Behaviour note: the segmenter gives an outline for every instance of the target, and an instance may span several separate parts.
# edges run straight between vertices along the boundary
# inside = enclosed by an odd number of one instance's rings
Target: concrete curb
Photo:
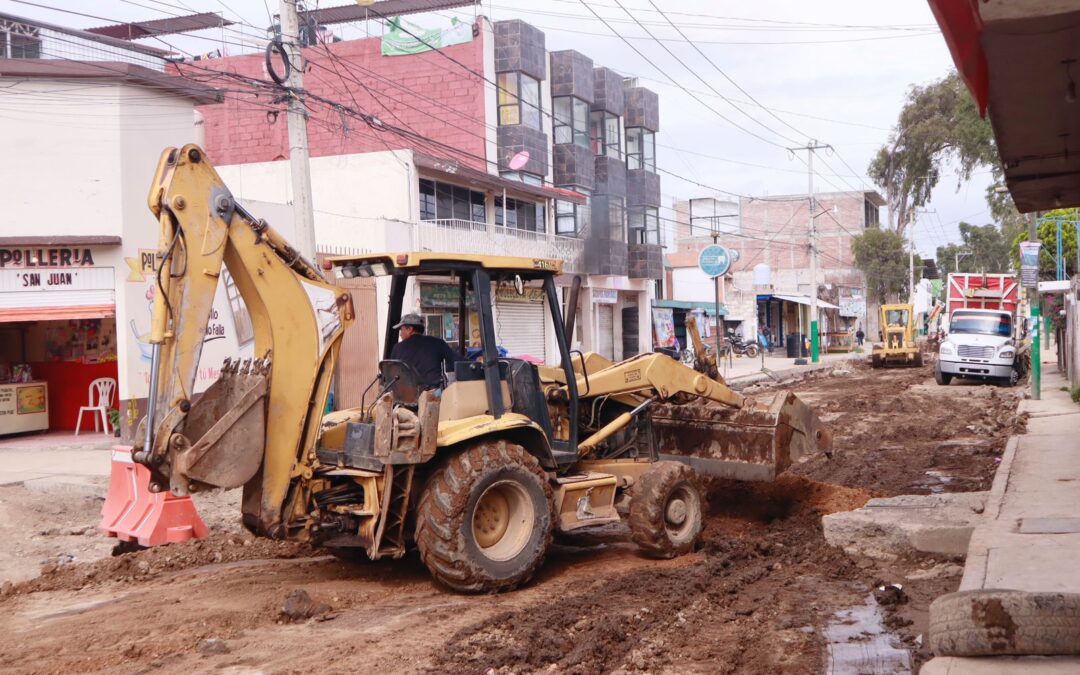
[[[1020,442],[1021,436],[1012,436],[1008,440],[986,501],[983,517],[985,521],[993,521],[998,519],[1008,486],[1013,464]],[[989,559],[989,548],[981,543],[978,534],[973,531],[969,544],[962,578],[959,590],[973,590],[983,588]]]
[[[777,382],[802,374],[819,372],[819,371],[843,367],[848,361],[857,360],[853,357],[862,355],[852,355],[852,357],[805,366],[796,366],[782,370],[774,370],[767,373],[759,371],[754,373],[726,378],[727,382],[737,389],[764,381]]]

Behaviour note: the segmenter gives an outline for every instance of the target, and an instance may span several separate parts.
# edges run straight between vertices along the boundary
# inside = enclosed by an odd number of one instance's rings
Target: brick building
[[[806,333],[810,324],[809,308],[811,293],[816,291],[821,314],[819,321],[824,343],[840,344],[860,325],[870,335],[873,310],[868,315],[864,274],[856,267],[851,246],[854,235],[879,224],[879,210],[885,201],[873,190],[815,194],[818,253],[818,287],[813,290],[810,277],[809,202],[806,194],[732,200],[709,198],[675,201],[677,249],[666,257],[670,267],[667,287],[670,299],[711,303],[714,297],[714,283],[696,268],[701,248],[713,242],[713,232],[718,243],[737,252],[738,257],[723,280],[722,291],[726,327],[737,329],[745,338],[755,339],[761,326],[768,326],[775,343],[784,348],[789,335]]]
[[[655,134],[659,129],[658,95],[575,51],[547,52],[543,32],[521,20],[492,22],[481,16],[473,23],[471,39],[444,48],[405,55],[385,55],[380,37],[316,45],[302,50],[310,66],[305,72],[305,89],[311,92],[308,123],[317,245],[324,250],[435,250],[563,258],[566,287],[573,272],[585,275],[576,340],[582,347],[617,359],[651,349],[650,303],[663,266],[659,234],[659,179],[655,166]],[[239,196],[286,203],[290,198],[287,129],[281,107],[264,94],[234,96],[221,105],[202,109],[207,153]],[[500,342],[514,353],[550,358],[555,354],[554,336],[536,331],[545,310],[541,302],[527,302],[501,312],[514,320],[501,322]],[[262,54],[230,57],[179,65],[180,73],[198,80],[212,76],[207,69],[265,79]],[[459,339],[451,322],[445,322],[438,289],[419,285],[407,300],[428,318],[429,329],[453,342]],[[370,311],[381,316],[363,330],[384,330],[385,303],[373,302]],[[354,110],[378,117],[373,127],[355,117]],[[407,131],[399,133],[381,128],[380,123]],[[348,111],[325,102],[341,102]]]

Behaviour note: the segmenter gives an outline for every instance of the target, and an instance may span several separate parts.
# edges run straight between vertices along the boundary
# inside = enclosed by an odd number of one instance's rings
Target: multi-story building
[[[6,160],[0,166],[5,217],[0,221],[0,385],[28,365],[34,382],[18,388],[48,395],[27,397],[32,406],[44,405],[51,430],[75,429],[80,407],[88,404],[88,385],[99,377],[116,381],[111,407],[119,409],[126,428],[137,422],[149,386],[149,304],[159,232],[157,222],[146,206],[146,195],[162,149],[195,141],[195,106],[211,106],[222,99],[220,90],[165,74],[165,51],[97,34],[0,13],[0,81],[5,109],[0,147]],[[223,358],[238,350],[235,325],[224,288],[215,303],[215,319],[211,325],[197,392],[212,383]],[[35,414],[12,397],[0,395],[0,434],[25,429],[9,424]],[[93,429],[96,423],[90,414],[82,420],[82,430]]]
[[[762,327],[768,327],[775,343],[785,347],[789,335],[806,334],[810,325],[809,307],[812,292],[819,298],[819,328],[826,342],[839,343],[860,326],[870,335],[864,274],[856,267],[851,246],[854,235],[879,224],[879,210],[885,201],[874,191],[816,193],[815,202],[818,260],[817,288],[812,283],[810,273],[809,200],[806,194],[731,200],[708,198],[675,201],[677,249],[667,257],[671,268],[668,286],[671,299],[709,304],[715,298],[715,283],[697,268],[699,251],[714,241],[738,253],[721,286],[725,326],[739,330],[744,337],[754,340]]]
[[[493,22],[477,17],[469,37],[458,44],[401,55],[388,55],[380,37],[315,45],[304,49],[309,136],[317,244],[326,251],[342,246],[365,251],[413,249],[562,258],[564,264],[563,285],[569,286],[572,274],[584,275],[576,343],[615,359],[652,349],[648,308],[663,267],[658,237],[659,178],[655,168],[655,134],[658,130],[658,96],[576,51],[547,52],[542,31],[520,20]],[[251,95],[203,109],[207,153],[239,197],[286,202],[290,197],[286,119],[267,109],[268,98]],[[544,332],[546,308],[537,296],[506,294],[495,306],[500,343],[513,354],[548,358],[556,353],[555,336]],[[406,299],[428,319],[429,330],[453,342],[463,338],[447,315],[446,290],[421,281]],[[263,79],[264,59],[262,54],[210,60],[179,66],[186,77],[211,77],[210,70]],[[367,322],[363,330],[382,331],[386,304],[373,298],[366,310],[380,322]]]

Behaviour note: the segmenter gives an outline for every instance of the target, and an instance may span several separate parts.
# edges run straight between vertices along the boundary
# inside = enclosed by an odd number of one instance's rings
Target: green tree
[[[1010,240],[1006,239],[1001,228],[992,224],[977,226],[962,222],[958,226],[963,241],[958,244],[953,243],[938,247],[936,254],[937,267],[945,273],[960,272],[1006,273],[1010,267]]]
[[[887,302],[890,296],[894,297],[907,290],[909,274],[909,255],[904,237],[895,231],[876,228],[869,228],[853,238],[852,247],[856,265],[866,276],[869,299],[881,304]],[[915,264],[917,272],[922,269],[922,261],[916,256]]]
[[[1065,261],[1066,279],[1077,273],[1077,223],[1080,219],[1080,209],[1059,209],[1046,212],[1037,229],[1037,236],[1042,245],[1040,253],[1040,280],[1052,280],[1056,278],[1056,248],[1057,224],[1054,218],[1062,219],[1063,257]],[[1008,253],[1016,270],[1020,270],[1019,253],[1019,243],[1028,239],[1025,231],[1015,235]]]
[[[912,87],[894,129],[885,145],[881,147],[869,165],[868,175],[875,184],[884,190],[889,209],[890,227],[903,236],[917,209],[926,204],[941,178],[943,165],[951,159],[959,167],[957,189],[980,166],[996,166],[1000,161],[989,122],[979,116],[977,107],[955,71],[943,79],[923,87]]]

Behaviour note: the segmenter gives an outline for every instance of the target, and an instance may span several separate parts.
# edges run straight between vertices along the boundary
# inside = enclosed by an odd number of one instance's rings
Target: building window
[[[545,226],[544,205],[510,198],[505,200],[506,208],[502,208],[504,204],[502,197],[495,197],[495,221],[497,226],[533,232],[545,232]]]
[[[659,223],[658,208],[649,206],[631,207],[628,216],[629,243],[638,244],[661,244]]]
[[[589,148],[589,104],[578,98],[570,96],[563,96],[553,98],[554,113],[553,118],[554,144],[574,144]]]
[[[864,227],[879,227],[879,208],[868,199],[864,200]]]
[[[555,203],[555,216],[556,234],[567,236],[575,236],[583,233],[587,230],[589,208],[587,204],[576,204],[572,202],[557,199]]]
[[[627,144],[627,169],[634,170],[643,168],[651,172],[656,173],[655,150],[655,133],[646,129],[638,127],[631,127],[626,130]]]
[[[595,155],[603,155],[618,159],[622,158],[619,116],[603,111],[596,111],[591,113],[591,124],[590,133],[593,151]]]
[[[0,58],[25,59],[41,59],[41,41],[39,28],[25,24],[6,23],[0,30]]]
[[[497,82],[498,86],[498,116],[500,125],[515,125],[519,124],[536,129],[541,129],[540,90],[539,81],[523,73],[517,72],[506,72],[498,74]]]
[[[512,180],[536,186],[542,186],[545,180],[540,176],[522,171],[515,171],[513,172],[501,172],[500,176],[509,180]]]
[[[611,241],[626,242],[625,229],[625,213],[624,202],[621,197],[609,197],[609,229],[608,234]]]
[[[486,223],[485,193],[446,183],[420,178],[419,186],[420,220],[435,220],[454,219],[482,223]]]

